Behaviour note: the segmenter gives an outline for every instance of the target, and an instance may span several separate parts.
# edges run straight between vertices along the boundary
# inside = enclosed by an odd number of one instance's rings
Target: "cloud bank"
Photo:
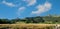
[[[25,7],[20,7],[19,9],[18,7],[17,15],[20,16],[22,12],[27,8]]]
[[[31,6],[35,4],[36,4],[37,1],[35,0],[22,0],[28,3],[27,6]]]
[[[21,0],[27,2],[28,4],[27,5],[28,7],[34,5],[36,2],[36,0]],[[18,16],[20,16],[22,12],[27,8],[25,7],[20,7],[17,12]]]
[[[11,7],[15,7],[16,5],[12,3],[6,2],[5,0],[1,2],[6,5]]]
[[[45,2],[45,3],[41,5],[40,3],[36,8],[37,8],[37,11],[32,11],[32,14],[37,14],[38,15],[45,12],[49,11],[51,8],[52,4],[48,2]]]

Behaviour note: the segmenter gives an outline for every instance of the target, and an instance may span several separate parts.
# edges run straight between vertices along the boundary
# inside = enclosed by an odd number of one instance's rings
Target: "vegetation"
[[[31,17],[27,17],[22,19],[18,18],[9,20],[11,19],[0,19],[0,29],[55,29],[56,22],[58,25],[60,22],[60,16],[54,16],[48,15],[50,16],[41,16]],[[55,25],[54,26],[54,24],[55,24]]]
[[[42,16],[31,17],[27,17],[23,19],[18,18],[9,20],[10,19],[0,19],[0,24],[11,24],[22,23],[42,23],[46,24],[44,23],[49,24],[54,24],[58,23],[59,25],[60,21],[60,16],[54,16],[50,15],[48,16],[44,16],[40,17]]]
[[[1,25],[0,23],[0,29],[54,29],[54,24],[3,24]]]

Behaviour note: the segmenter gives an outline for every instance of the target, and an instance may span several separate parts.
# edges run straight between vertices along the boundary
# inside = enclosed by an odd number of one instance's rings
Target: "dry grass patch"
[[[4,28],[15,29],[49,29],[50,27],[56,25],[54,24],[0,24],[0,28]]]

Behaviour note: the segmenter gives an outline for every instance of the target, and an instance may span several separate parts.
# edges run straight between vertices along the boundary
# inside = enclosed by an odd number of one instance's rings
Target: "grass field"
[[[0,24],[0,29],[55,29],[53,27],[57,24]]]

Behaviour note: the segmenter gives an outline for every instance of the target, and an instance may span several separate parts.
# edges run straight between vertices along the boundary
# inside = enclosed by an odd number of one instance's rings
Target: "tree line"
[[[19,22],[30,23],[50,23],[48,24],[55,23],[60,23],[60,17],[48,16],[38,16],[34,17],[27,17],[22,19],[18,18],[9,20],[11,19],[0,19],[0,24],[16,24],[14,23]]]

